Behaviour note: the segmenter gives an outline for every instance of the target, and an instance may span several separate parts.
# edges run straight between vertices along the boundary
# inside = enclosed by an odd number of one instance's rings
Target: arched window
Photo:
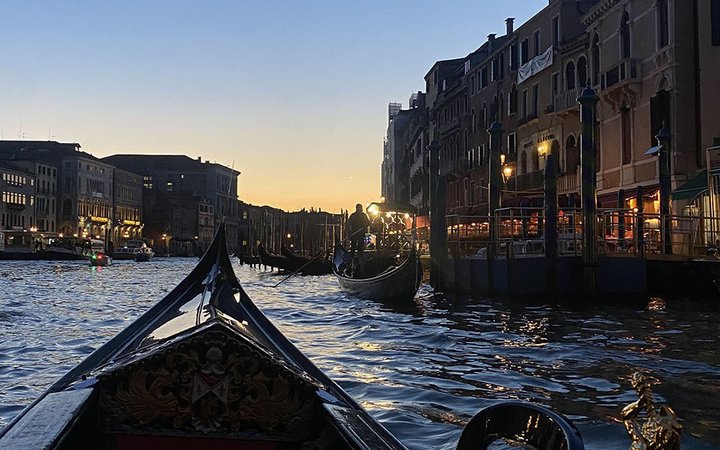
[[[579,148],[578,148],[576,140],[574,136],[570,135],[566,140],[565,150],[566,154],[566,172],[569,174],[573,174],[577,173],[580,162]]]
[[[501,119],[498,115],[499,108],[498,107],[498,97],[496,94],[493,99],[493,104],[492,102],[489,120],[489,125],[490,125],[495,122],[499,122]]]
[[[561,167],[560,161],[561,157],[560,152],[560,145],[558,141],[557,140],[553,140],[551,146],[550,154],[554,156],[556,172],[558,172],[560,167]]]
[[[508,111],[509,115],[517,113],[517,104],[518,102],[517,87],[514,83],[511,88],[510,94],[508,98],[509,102],[508,107]]]
[[[571,60],[566,66],[565,72],[566,90],[570,90],[575,89],[575,63]]]
[[[669,31],[668,8],[668,4],[667,0],[658,0],[656,4],[657,12],[657,38],[658,48],[662,48],[668,45],[669,41]]]
[[[481,114],[481,125],[483,130],[485,130],[488,128],[487,121],[488,120],[487,113],[488,113],[487,109],[487,105],[484,103],[482,107]]]
[[[600,80],[600,48],[599,35],[595,34],[592,41],[591,51],[592,53],[592,68],[593,80],[592,78],[593,85],[599,84]]]
[[[587,65],[587,61],[585,57],[581,56],[578,60],[577,65],[577,72],[578,88],[582,88],[588,85]]]
[[[504,117],[504,96],[502,92],[501,91],[499,95],[498,106],[498,122],[502,123],[502,121]]]
[[[472,109],[471,112],[471,132],[474,133],[477,131],[476,122],[476,114],[474,109]]]
[[[621,22],[620,32],[621,46],[621,52],[622,58],[630,58],[631,51],[630,34],[630,17],[627,11],[625,11],[622,17]]]

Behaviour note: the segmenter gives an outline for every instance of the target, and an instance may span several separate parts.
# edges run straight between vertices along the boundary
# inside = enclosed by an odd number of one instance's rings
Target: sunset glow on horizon
[[[4,27],[0,32],[4,50],[0,53],[0,134],[3,139],[50,140],[79,143],[84,151],[99,157],[120,153],[181,154],[233,167],[240,172],[238,193],[242,201],[292,210],[312,207],[334,212],[379,199],[383,140],[386,132],[388,101],[402,102],[405,108],[411,93],[425,90],[423,78],[435,61],[465,56],[480,46],[490,33],[504,34],[506,17],[514,17],[519,25],[548,3],[544,0],[520,0],[499,5],[486,1],[433,2],[428,0],[387,2],[287,1],[255,2],[229,0],[128,2],[62,1],[34,2],[11,0],[3,2]]]

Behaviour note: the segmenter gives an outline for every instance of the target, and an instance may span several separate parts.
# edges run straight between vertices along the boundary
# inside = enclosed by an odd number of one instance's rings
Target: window
[[[532,86],[532,113],[534,117],[538,117],[539,107],[539,103],[540,99],[539,94],[539,86],[540,85],[536,84]]]
[[[540,53],[540,32],[538,29],[534,34],[534,56],[538,56]]]
[[[570,90],[575,89],[575,63],[571,60],[567,65],[565,71],[566,90]]]
[[[664,121],[669,127],[670,113],[670,93],[666,90],[661,90],[652,98],[650,103],[651,107],[651,124],[650,133],[651,135],[650,146],[654,146],[657,145],[657,141],[655,137],[662,127]]]
[[[473,108],[471,111],[471,131],[472,133],[476,133],[477,129],[476,116],[475,110]]]
[[[524,90],[522,94],[522,116],[523,118],[527,118],[528,112],[528,91]]]
[[[559,17],[557,16],[552,19],[553,37],[553,46],[556,47],[559,45],[560,41],[560,26]]]
[[[488,83],[488,71],[487,67],[483,67],[481,70],[480,83],[481,83],[480,87],[481,89],[486,87]]]
[[[504,117],[504,96],[502,92],[500,92],[498,101],[497,106],[497,121],[501,123]]]
[[[711,0],[710,21],[711,19],[711,41],[713,46],[720,46],[720,0]]]
[[[513,84],[511,88],[510,94],[508,97],[508,113],[509,115],[518,113],[517,112],[518,103],[517,92],[517,88],[515,84]]]
[[[507,148],[508,154],[512,155],[516,153],[517,149],[516,144],[516,133],[512,132],[514,133],[509,133],[507,137]]]
[[[529,44],[528,39],[524,39],[521,43],[520,56],[520,64],[522,65],[528,62],[529,60]]]
[[[622,17],[621,24],[620,34],[621,44],[621,52],[622,58],[630,58],[631,49],[630,36],[630,17],[627,11],[625,11]]]
[[[504,78],[504,74],[505,60],[504,52],[500,52],[497,57],[498,61],[498,79],[502,79]]]
[[[593,38],[592,45],[592,59],[593,85],[598,85],[600,77],[600,48],[599,37],[596,33]]]
[[[658,0],[656,4],[657,10],[657,44],[658,49],[665,47],[669,44],[669,33],[668,10],[668,4],[667,0]]]
[[[475,93],[475,77],[473,74],[470,79],[471,95],[474,95]]]
[[[578,59],[577,66],[577,85],[579,89],[588,85],[587,68],[587,59],[583,56]]]
[[[517,70],[518,66],[518,51],[517,44],[512,44],[510,48],[510,69],[513,71]]]

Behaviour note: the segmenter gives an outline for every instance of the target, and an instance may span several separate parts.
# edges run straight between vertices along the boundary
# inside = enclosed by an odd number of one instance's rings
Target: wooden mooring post
[[[546,261],[546,293],[553,294],[557,292],[558,284],[558,208],[557,185],[557,157],[554,153],[549,153],[546,158],[544,187],[545,192],[544,203],[545,226],[544,233],[544,253]]]
[[[596,149],[595,145],[596,107],[599,99],[594,90],[588,86],[582,92],[578,100],[580,107],[581,135],[581,203],[583,222],[583,246],[582,250],[584,271],[584,291],[586,295],[595,297],[597,292],[596,273],[597,264],[596,219],[597,202],[596,195]]]

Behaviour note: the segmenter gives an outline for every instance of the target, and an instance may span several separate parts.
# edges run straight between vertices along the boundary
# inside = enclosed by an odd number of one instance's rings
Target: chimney
[[[199,155],[197,158],[198,163],[199,162],[201,162],[201,158]]]
[[[514,18],[507,18],[506,21],[506,32],[507,36],[509,36],[513,34],[514,30]]]
[[[490,51],[493,51],[494,49],[494,41],[496,37],[496,34],[493,33],[488,35],[488,46]]]

